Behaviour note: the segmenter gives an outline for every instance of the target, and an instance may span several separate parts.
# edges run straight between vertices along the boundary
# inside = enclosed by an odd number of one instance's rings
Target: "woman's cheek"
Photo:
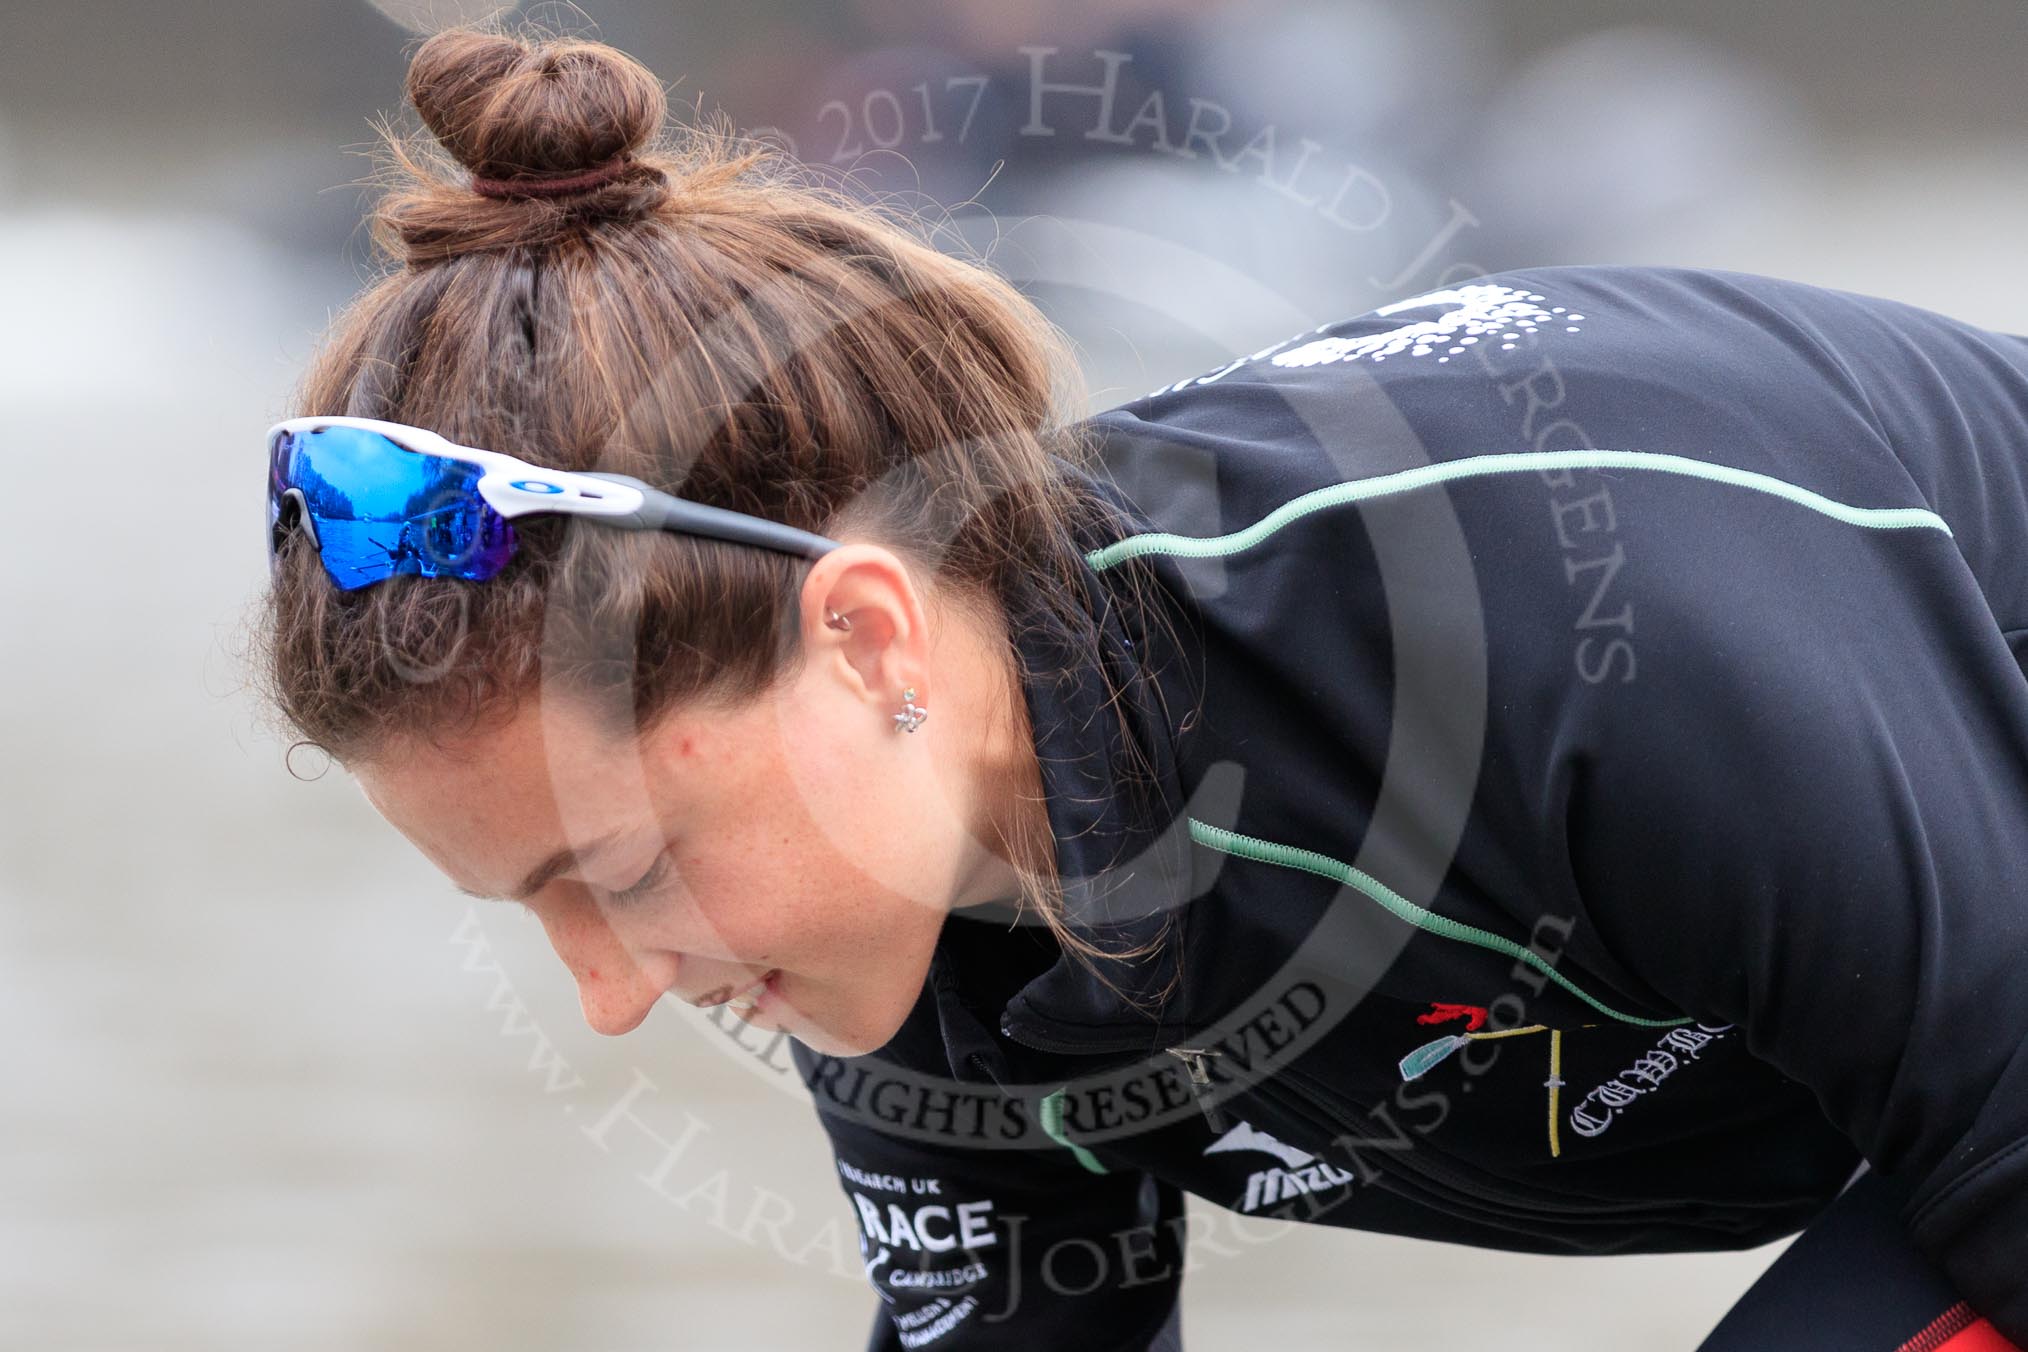
[[[695,914],[709,932],[709,938],[737,961],[787,962],[786,954],[811,932],[810,917],[805,907],[796,903],[771,900],[782,894],[757,887],[739,888],[700,903]]]

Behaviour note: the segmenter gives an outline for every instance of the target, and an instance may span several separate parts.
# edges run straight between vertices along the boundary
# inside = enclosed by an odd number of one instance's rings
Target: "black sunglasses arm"
[[[824,536],[754,516],[679,498],[631,476],[589,470],[585,475],[639,490],[644,502],[635,512],[599,516],[600,520],[626,529],[663,531],[696,535],[760,547],[815,559],[839,547],[839,543]]]

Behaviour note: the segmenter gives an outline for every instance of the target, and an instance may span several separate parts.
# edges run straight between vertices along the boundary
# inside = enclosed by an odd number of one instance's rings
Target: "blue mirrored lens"
[[[515,537],[510,523],[485,503],[478,490],[481,468],[464,462],[413,451],[377,433],[358,428],[333,426],[278,435],[271,450],[269,513],[271,549],[286,532],[284,518],[299,509],[291,490],[296,490],[312,523],[325,569],[340,589],[358,589],[400,574],[480,580],[493,576],[514,555]]]

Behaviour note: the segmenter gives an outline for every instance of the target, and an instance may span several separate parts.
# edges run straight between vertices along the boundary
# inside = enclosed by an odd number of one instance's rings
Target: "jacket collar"
[[[1009,1070],[1007,1054],[1029,1059],[1005,1040],[1048,1053],[1149,1052],[1177,1039],[1190,1024],[1182,1015],[1180,972],[1190,936],[1198,848],[1191,839],[1175,735],[1163,710],[1180,713],[1193,692],[1166,688],[1182,655],[1164,648],[1153,653],[1165,684],[1159,695],[1142,687],[1126,705],[1129,727],[1123,734],[1099,666],[1079,657],[1036,623],[1037,597],[1026,592],[1007,598],[1009,626],[1034,742],[1070,929],[1112,952],[1159,940],[1155,954],[1138,959],[1093,958],[1103,980],[1073,954],[1062,952],[1040,921],[1023,916],[1027,936],[986,947],[959,937],[969,920],[1010,923],[1012,907],[987,906],[955,914],[939,943],[929,981],[957,1078],[1001,1080]],[[1094,595],[1102,664],[1122,679],[1137,653],[1163,637],[1148,634],[1125,602],[1112,571],[1099,570]],[[1118,507],[1129,531],[1155,529],[1118,489],[1103,477],[1086,481]],[[1148,770],[1145,784],[1121,777],[1123,737],[1134,737]],[[1078,542],[1087,551],[1113,542],[1122,532],[1079,524]],[[1032,971],[1045,950],[1048,964],[999,1005],[1007,970]],[[1179,993],[1158,1007],[1152,997],[1175,978]]]

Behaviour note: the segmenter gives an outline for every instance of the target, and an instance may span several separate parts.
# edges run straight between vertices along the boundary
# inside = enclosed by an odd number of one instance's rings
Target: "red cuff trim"
[[[2015,1345],[2002,1337],[1985,1318],[1977,1316],[1965,1302],[1959,1302],[1941,1315],[1912,1339],[1902,1345],[1895,1352],[2022,1352]]]

